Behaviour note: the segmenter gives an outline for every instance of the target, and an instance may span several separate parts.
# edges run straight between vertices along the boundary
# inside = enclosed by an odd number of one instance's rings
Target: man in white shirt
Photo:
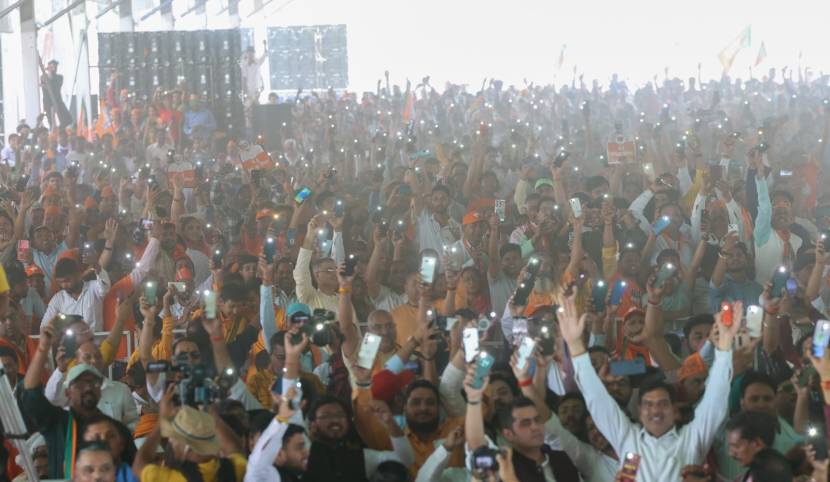
[[[134,430],[139,419],[139,415],[130,389],[126,384],[112,380],[105,376],[101,388],[101,396],[98,403],[98,409],[108,416],[125,424],[130,430]],[[44,389],[44,395],[55,406],[67,408],[68,402],[64,388],[64,383],[67,373],[56,368],[51,375]],[[80,364],[88,364],[94,366],[102,373],[106,373],[101,352],[97,345],[91,340],[78,346],[75,356],[75,361]]]
[[[635,453],[641,457],[637,481],[680,480],[681,469],[687,465],[701,464],[728,413],[728,397],[732,372],[732,341],[741,323],[722,324],[720,315],[715,316],[720,331],[714,363],[711,368],[703,398],[695,409],[694,419],[687,425],[677,429],[674,418],[674,391],[672,386],[661,380],[647,381],[640,386],[640,423],[633,423],[608,393],[590,362],[583,336],[586,326],[586,315],[578,317],[573,298],[566,298],[559,318],[561,331],[570,349],[577,383],[584,397],[589,411],[596,425],[609,442],[617,454]],[[738,313],[742,313],[742,303],[735,303],[731,308]]]
[[[91,331],[99,331],[103,326],[103,299],[110,288],[110,278],[105,270],[97,268],[96,279],[91,281],[83,281],[81,270],[76,260],[69,258],[65,258],[58,261],[55,267],[55,283],[61,289],[51,299],[42,318],[41,327],[46,326],[57,314],[71,314],[80,316],[89,324]]]
[[[8,144],[0,150],[0,160],[7,165],[12,168],[16,166],[16,154],[19,147],[19,136],[15,133],[9,134]]]
[[[339,285],[336,274],[337,268],[333,259],[319,259],[311,263],[314,250],[314,244],[317,239],[317,230],[323,226],[326,219],[321,215],[316,215],[308,223],[306,236],[303,245],[300,249],[293,273],[296,285],[296,294],[300,303],[306,304],[312,309],[324,308],[335,313],[338,313],[338,303],[337,292]],[[309,272],[310,265],[317,288],[312,285],[312,276]]]

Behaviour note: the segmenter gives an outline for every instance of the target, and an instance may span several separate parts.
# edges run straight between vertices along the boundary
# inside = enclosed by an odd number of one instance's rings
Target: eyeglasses
[[[188,357],[191,359],[198,359],[202,358],[200,352],[196,351],[191,351],[189,352],[182,352],[177,355],[177,357]]]

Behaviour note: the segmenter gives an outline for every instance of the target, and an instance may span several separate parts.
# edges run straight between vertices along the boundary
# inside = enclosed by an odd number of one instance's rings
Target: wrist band
[[[278,415],[275,417],[277,421],[283,424],[288,424],[288,420]]]
[[[649,305],[657,307],[660,307],[660,302],[654,302],[650,299],[647,300],[649,301],[647,301]]]
[[[338,293],[341,294],[351,294],[352,290],[351,288],[340,287],[338,290]]]
[[[528,378],[530,379],[523,380],[518,383],[518,386],[521,388],[527,387],[532,385],[533,384],[533,380],[532,378]]]
[[[224,337],[222,336],[211,336],[210,339],[212,341],[224,341]]]
[[[482,402],[479,400],[474,401],[472,400],[468,400],[467,403],[469,405],[478,405]]]
[[[359,388],[370,388],[372,384],[371,380],[367,382],[356,382],[356,386]]]

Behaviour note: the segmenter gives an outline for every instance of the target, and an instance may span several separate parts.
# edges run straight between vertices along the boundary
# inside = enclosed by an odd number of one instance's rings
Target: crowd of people
[[[827,441],[830,424],[830,241],[830,194],[819,188],[830,180],[826,142],[830,132],[829,76],[773,69],[761,79],[662,79],[635,88],[623,81],[513,86],[487,79],[476,92],[453,83],[436,90],[428,79],[393,87],[388,71],[373,92],[313,92],[269,100],[292,105],[292,123],[228,132],[203,98],[182,86],[158,91],[147,100],[121,87],[114,73],[95,127],[50,126],[48,114],[6,136],[0,159],[0,361],[30,435],[21,454],[7,436],[0,447],[0,481],[25,480],[24,461],[31,458],[38,477],[90,481],[258,482],[263,481],[481,482],[828,480]]]

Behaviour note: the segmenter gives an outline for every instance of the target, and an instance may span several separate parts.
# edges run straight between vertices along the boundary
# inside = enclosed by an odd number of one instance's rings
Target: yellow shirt
[[[1,265],[0,267],[0,294],[7,293],[10,289],[10,288],[6,275],[5,271]]]
[[[149,464],[143,468],[140,478],[141,482],[187,482],[183,475],[177,470],[154,464]],[[218,481],[219,460],[215,458],[210,461],[197,466],[202,476],[203,482],[234,482],[232,481]],[[236,480],[241,482],[244,478],[247,465],[247,460],[240,454],[234,453],[228,457],[234,465]]]

